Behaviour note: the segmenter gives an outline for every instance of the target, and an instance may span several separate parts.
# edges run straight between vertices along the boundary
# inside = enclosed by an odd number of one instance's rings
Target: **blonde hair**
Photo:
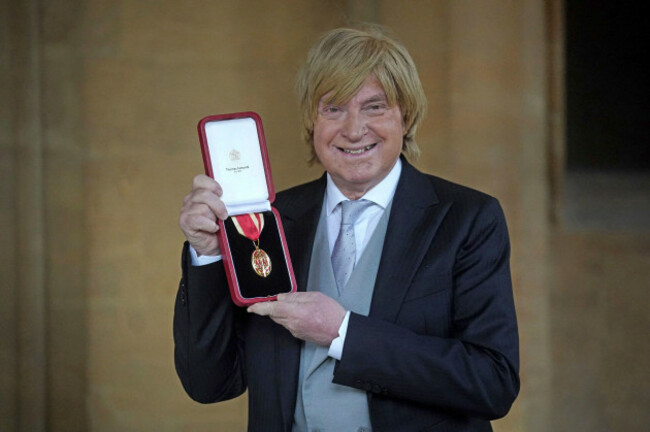
[[[420,152],[414,138],[418,126],[426,112],[427,101],[414,62],[405,47],[387,34],[382,27],[374,25],[365,25],[359,28],[338,28],[325,33],[310,50],[305,64],[298,75],[296,86],[303,115],[303,137],[311,149],[310,164],[318,160],[313,145],[313,131],[320,101],[324,94],[331,93],[331,97],[328,103],[340,104],[349,101],[359,90],[368,76],[374,75],[382,87],[391,106],[399,105],[406,131],[403,139],[402,152],[408,157],[417,158]]]

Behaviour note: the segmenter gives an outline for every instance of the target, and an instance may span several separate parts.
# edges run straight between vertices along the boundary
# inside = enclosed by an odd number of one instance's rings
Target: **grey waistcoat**
[[[331,383],[336,360],[328,356],[328,347],[321,347],[309,342],[305,342],[301,352],[300,371],[293,431],[324,432],[371,431],[366,391]],[[328,242],[325,203],[323,205],[314,241],[307,286],[307,291],[319,291],[335,299],[346,309],[362,315],[368,315],[392,202],[387,207],[340,296],[337,290],[332,268]]]

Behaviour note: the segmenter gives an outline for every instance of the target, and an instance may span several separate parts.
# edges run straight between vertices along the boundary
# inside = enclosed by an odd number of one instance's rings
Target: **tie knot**
[[[347,200],[341,202],[342,219],[341,224],[343,225],[354,224],[362,212],[372,204],[372,202],[364,199],[360,200],[352,201]]]

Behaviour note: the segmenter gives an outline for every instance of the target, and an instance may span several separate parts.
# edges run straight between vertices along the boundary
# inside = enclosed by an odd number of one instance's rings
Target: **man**
[[[413,61],[404,47],[378,30],[336,29],[324,35],[312,49],[298,80],[306,139],[327,173],[320,179],[278,194],[274,205],[281,215],[300,292],[280,295],[275,302],[258,303],[246,309],[236,307],[229,298],[218,242],[216,218],[227,218],[221,187],[207,176],[197,176],[181,210],[179,223],[188,240],[183,253],[183,274],[176,303],[174,327],[176,367],[187,393],[204,404],[234,398],[249,389],[249,431],[490,431],[489,420],[506,415],[519,390],[517,330],[509,268],[509,242],[504,218],[497,200],[484,194],[417,171],[406,159],[417,154],[414,136],[427,104]]]

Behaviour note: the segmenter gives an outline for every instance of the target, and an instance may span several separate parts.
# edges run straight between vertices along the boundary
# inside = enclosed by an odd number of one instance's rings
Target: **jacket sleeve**
[[[175,364],[177,373],[185,390],[192,399],[202,403],[212,403],[237,397],[245,391],[246,386],[240,326],[237,316],[240,313],[229,297],[225,273],[222,262],[201,266],[192,266],[190,262],[188,242],[183,247],[182,264],[182,275],[175,303],[173,330],[175,349]]]
[[[519,390],[518,336],[509,265],[509,240],[502,210],[494,198],[483,204],[467,222],[468,227],[459,239],[451,241],[446,233],[444,248],[453,248],[449,274],[449,302],[439,302],[423,298],[414,300],[405,320],[414,315],[433,315],[433,308],[444,307],[449,309],[436,314],[445,317],[421,331],[416,331],[398,324],[356,314],[351,315],[341,360],[336,367],[333,382],[366,390],[376,399],[395,398],[467,416],[489,419],[499,418],[507,413]],[[435,278],[425,278],[423,283],[431,285],[440,282]]]

